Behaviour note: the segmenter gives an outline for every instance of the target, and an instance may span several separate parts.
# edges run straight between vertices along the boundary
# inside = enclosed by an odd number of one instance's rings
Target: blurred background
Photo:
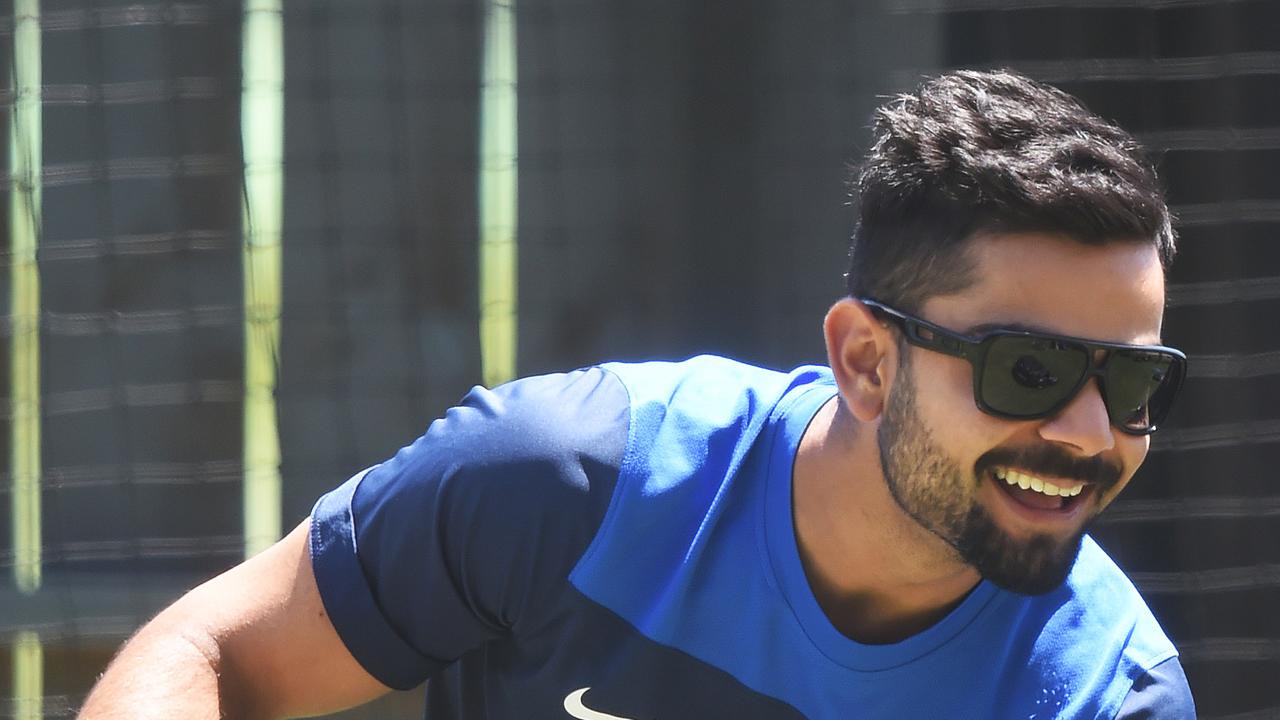
[[[843,180],[868,141],[869,112],[885,97],[945,68],[1006,66],[1060,86],[1135,133],[1155,153],[1180,223],[1181,255],[1172,272],[1165,340],[1193,358],[1185,395],[1138,478],[1094,533],[1132,577],[1178,646],[1203,718],[1280,718],[1280,314],[1280,4],[1267,0],[613,0],[453,0],[112,2],[108,0],[3,0],[0,4],[0,127],[4,130],[0,262],[0,430],[0,717],[69,718],[120,642],[161,607],[303,520],[318,495],[410,441],[472,385],[614,359],[680,358],[707,350],[778,368],[823,361],[820,317],[839,294],[851,219]],[[396,694],[343,718],[420,718],[422,690]]]

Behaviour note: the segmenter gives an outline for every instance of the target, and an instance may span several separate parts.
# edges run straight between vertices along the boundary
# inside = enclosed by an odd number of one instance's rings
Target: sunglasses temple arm
[[[908,343],[927,349],[972,361],[977,357],[976,352],[981,343],[972,340],[921,319],[909,316],[879,302],[864,298],[860,301],[897,322]],[[921,332],[921,328],[928,330],[927,334]]]
[[[972,361],[976,356],[975,352],[981,343],[969,339],[942,328],[921,320],[910,318],[904,318],[904,332],[909,342],[934,351]],[[928,333],[921,333],[921,328],[927,329]]]

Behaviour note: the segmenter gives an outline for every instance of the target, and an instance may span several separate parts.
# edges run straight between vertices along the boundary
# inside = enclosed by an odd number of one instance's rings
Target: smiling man
[[[428,680],[428,718],[464,718],[1193,718],[1195,709],[1175,650],[1129,581],[1084,532],[1134,476],[1186,373],[1183,354],[1161,344],[1165,268],[1174,254],[1174,236],[1154,172],[1131,138],[1057,90],[1008,73],[961,72],[933,79],[877,111],[874,144],[857,178],[859,222],[852,244],[848,297],[834,304],[823,323],[829,364],[780,374],[709,356],[678,363],[613,364],[474,390],[412,445],[321,498],[308,521],[268,551],[191,592],[130,640],[89,700],[82,717],[278,717],[328,711]]]

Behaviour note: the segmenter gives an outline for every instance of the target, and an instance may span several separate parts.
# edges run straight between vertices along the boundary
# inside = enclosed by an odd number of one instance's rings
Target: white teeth
[[[1085,486],[1081,485],[1070,488],[1064,488],[1038,478],[1015,471],[1003,468],[996,468],[994,472],[995,476],[1010,485],[1015,485],[1024,490],[1033,490],[1051,496],[1073,497],[1080,494]]]

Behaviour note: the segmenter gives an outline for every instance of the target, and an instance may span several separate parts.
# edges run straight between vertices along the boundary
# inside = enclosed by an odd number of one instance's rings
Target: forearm
[[[159,615],[126,644],[99,681],[79,715],[80,720],[157,719],[209,720],[222,717],[252,720],[320,715],[371,700],[389,690],[366,672],[352,656],[328,619],[312,573],[307,539],[309,524],[306,520],[280,542],[242,564],[197,587]]]
[[[163,622],[163,615],[129,641],[112,662],[91,693],[79,716],[79,720],[142,720],[179,717],[200,720],[248,717],[243,699],[237,696],[237,686],[224,666],[217,642],[203,632],[183,629]]]

